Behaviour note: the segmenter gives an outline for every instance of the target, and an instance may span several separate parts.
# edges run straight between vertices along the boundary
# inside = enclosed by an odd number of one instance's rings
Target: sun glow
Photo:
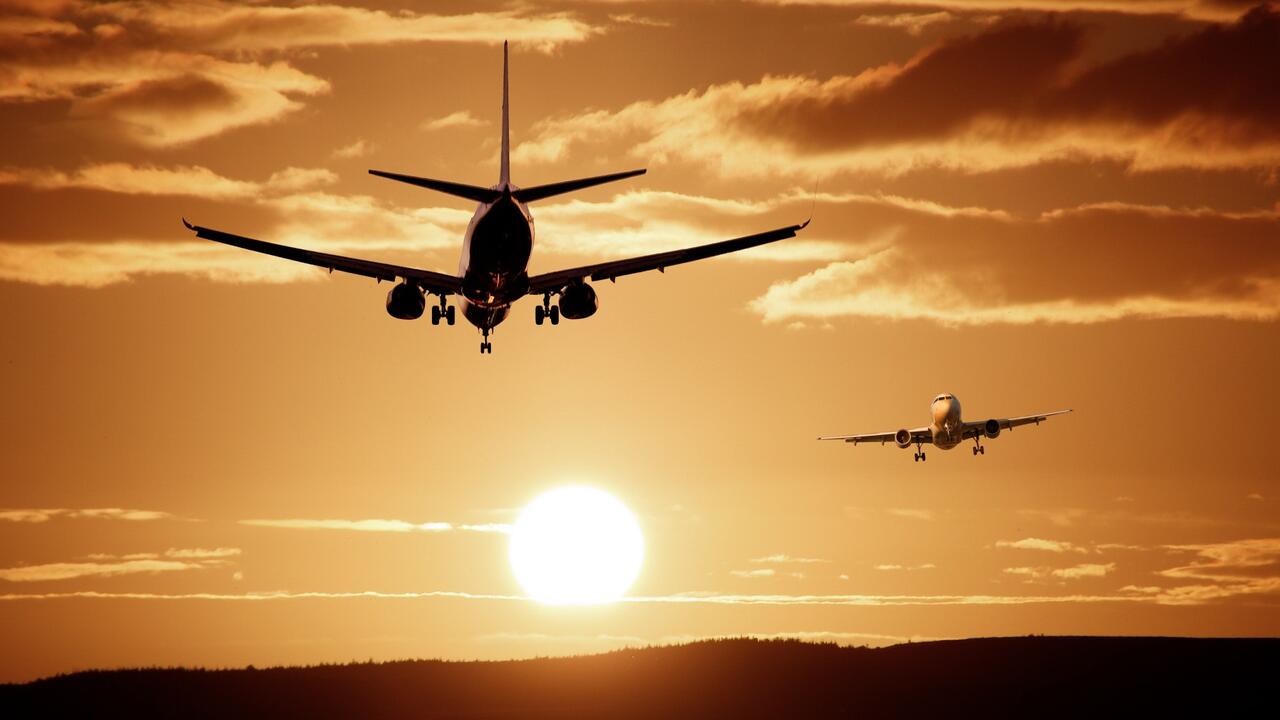
[[[638,576],[644,554],[643,537],[634,515],[616,497],[597,489],[580,485],[551,490],[537,497],[524,508],[512,529],[509,550],[510,563],[517,580],[530,597],[547,604],[596,604],[614,601],[622,596]]]

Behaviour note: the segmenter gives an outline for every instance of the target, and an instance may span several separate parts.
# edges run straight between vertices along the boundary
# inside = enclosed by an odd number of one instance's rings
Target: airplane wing
[[[685,249],[589,265],[532,276],[529,280],[529,294],[537,295],[560,290],[570,283],[587,279],[597,281],[606,279],[614,280],[618,277],[656,269],[663,272],[667,267],[750,248],[795,236],[797,232],[809,224],[807,219],[803,224],[794,225],[765,232],[733,239]]]
[[[326,268],[331,272],[335,270],[392,282],[399,278],[415,282],[426,291],[438,295],[457,294],[461,289],[461,280],[454,276],[427,270],[312,251],[249,238],[190,224],[183,218],[184,225],[195,232],[197,237],[249,250]]]
[[[998,419],[999,427],[1003,430],[1010,430],[1015,427],[1031,424],[1038,424],[1044,421],[1049,417],[1070,413],[1072,409],[1066,409],[1042,414],[1003,419]],[[984,427],[987,421],[965,423],[965,427],[963,437],[967,439],[983,432]]]
[[[834,436],[822,436],[817,440],[839,440],[853,444],[876,442],[884,443],[889,442],[895,442],[896,436],[896,432]],[[932,444],[932,433],[928,427],[909,430],[912,443]]]

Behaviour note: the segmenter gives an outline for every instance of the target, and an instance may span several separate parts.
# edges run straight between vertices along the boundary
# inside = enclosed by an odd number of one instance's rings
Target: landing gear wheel
[[[550,308],[548,313],[550,321],[552,325],[558,325],[560,318],[560,311],[558,306],[554,306]]]
[[[546,317],[546,312],[542,306],[535,306],[535,324],[540,326],[543,325],[544,321]]]
[[[492,344],[486,341],[481,343],[480,350],[481,354],[492,354]]]
[[[920,454],[918,452],[914,454],[913,459],[914,462],[919,462],[920,458]]]
[[[926,461],[926,454],[922,451],[920,454],[920,459],[922,462]]]
[[[441,318],[441,308],[438,306],[433,306],[431,312],[431,321],[433,325],[439,325]]]
[[[455,323],[456,315],[454,306],[449,306],[444,312],[444,316],[446,320],[448,325],[453,326]]]

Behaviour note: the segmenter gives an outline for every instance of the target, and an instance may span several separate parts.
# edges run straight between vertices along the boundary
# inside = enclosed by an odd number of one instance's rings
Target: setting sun
[[[575,486],[555,489],[538,496],[524,508],[513,528],[510,543],[510,562],[517,579],[529,597],[548,604],[595,604],[613,601],[622,596],[638,576],[644,553],[643,539],[634,515],[616,497],[595,488]]]

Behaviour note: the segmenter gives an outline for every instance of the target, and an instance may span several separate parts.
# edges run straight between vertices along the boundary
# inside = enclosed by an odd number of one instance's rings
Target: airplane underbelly
[[[468,260],[463,279],[463,290],[467,300],[488,310],[507,305],[527,292],[527,267],[532,252],[533,238],[532,227],[514,203],[508,205],[497,205],[477,223],[470,239]]]
[[[467,321],[478,328],[492,328],[504,321],[509,313],[510,305],[503,305],[487,307],[476,304],[465,299],[462,301],[463,315]]]

